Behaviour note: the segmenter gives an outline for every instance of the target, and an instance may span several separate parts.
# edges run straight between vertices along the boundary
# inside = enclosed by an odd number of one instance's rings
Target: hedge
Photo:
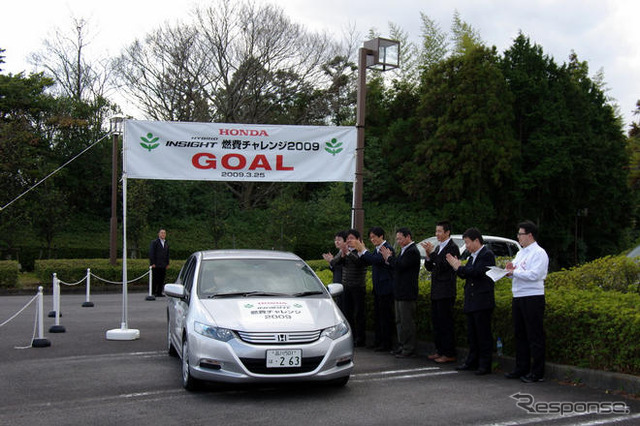
[[[640,295],[636,293],[623,293],[619,291],[604,291],[599,284],[580,282],[588,276],[591,281],[595,279],[591,274],[601,273],[597,281],[613,276],[623,280],[624,275],[611,275],[611,268],[604,268],[596,261],[597,267],[586,266],[590,273],[585,275],[585,270],[565,271],[549,274],[548,280],[554,284],[546,290],[545,328],[547,349],[547,361],[586,368],[630,374],[640,375]],[[492,327],[495,341],[498,337],[502,338],[504,355],[515,356],[515,345],[511,307],[512,296],[510,279],[504,278],[496,282],[495,291],[496,307],[493,312]],[[419,282],[418,317],[418,333],[421,340],[432,341],[430,286],[429,275],[423,268]],[[456,342],[459,347],[467,347],[466,334],[466,318],[463,312],[464,280],[458,279],[454,319]],[[373,300],[371,274],[367,272],[367,320],[369,329],[373,329]],[[315,272],[326,285],[332,281],[332,273],[328,269]],[[621,283],[607,283],[604,288],[625,288]],[[573,282],[572,286],[553,288],[561,282]],[[614,265],[627,264],[624,260],[615,259]],[[585,291],[580,287],[591,288]]]
[[[0,287],[5,288],[18,287],[19,265],[17,261],[10,260],[8,261],[0,261]]]

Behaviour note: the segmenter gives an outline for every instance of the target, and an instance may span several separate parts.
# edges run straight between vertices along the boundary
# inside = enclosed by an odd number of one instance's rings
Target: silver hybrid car
[[[330,284],[327,288],[304,261],[292,253],[256,250],[218,250],[197,252],[191,255],[185,263],[175,283],[164,285],[164,292],[168,297],[168,319],[167,340],[169,353],[182,359],[182,377],[184,387],[189,390],[197,388],[204,381],[235,383],[257,382],[323,381],[338,385],[346,385],[353,368],[353,341],[349,325],[332,298],[344,291],[341,284]]]

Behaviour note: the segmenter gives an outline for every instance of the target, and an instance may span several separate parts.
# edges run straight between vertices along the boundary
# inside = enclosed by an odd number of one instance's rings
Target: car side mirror
[[[343,293],[344,289],[343,285],[338,283],[332,283],[327,286],[327,288],[331,296],[335,298]]]
[[[167,296],[179,298],[181,299],[185,297],[185,295],[184,286],[180,284],[166,284],[164,287],[164,292]]]

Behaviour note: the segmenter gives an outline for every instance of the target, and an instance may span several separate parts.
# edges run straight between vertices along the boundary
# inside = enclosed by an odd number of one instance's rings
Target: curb
[[[583,368],[567,365],[545,362],[545,380],[552,380],[577,386],[586,386],[590,388],[614,392],[623,392],[635,395],[640,395],[640,377],[628,374]],[[497,362],[498,366],[493,373],[500,373],[512,371],[515,366],[515,358],[508,356],[498,357],[494,352],[493,357],[494,366]],[[436,349],[432,342],[418,341],[418,349],[420,353],[428,354]],[[466,358],[468,351],[466,348],[457,348],[457,358],[461,363]]]

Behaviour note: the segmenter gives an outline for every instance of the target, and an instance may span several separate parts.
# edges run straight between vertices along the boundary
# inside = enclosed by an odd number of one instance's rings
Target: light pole
[[[110,130],[113,139],[112,144],[112,182],[111,205],[110,238],[110,264],[115,266],[117,255],[117,216],[116,212],[117,208],[117,186],[118,164],[118,137],[122,132],[122,125],[124,117],[116,115],[110,119]]]
[[[364,210],[362,205],[363,193],[364,149],[365,112],[366,102],[366,68],[383,71],[399,68],[399,52],[400,42],[393,40],[381,38],[376,38],[365,42],[363,46],[359,49],[358,70],[357,107],[356,127],[357,131],[356,162],[356,168],[353,194],[352,217],[351,226],[363,235],[364,229]]]

